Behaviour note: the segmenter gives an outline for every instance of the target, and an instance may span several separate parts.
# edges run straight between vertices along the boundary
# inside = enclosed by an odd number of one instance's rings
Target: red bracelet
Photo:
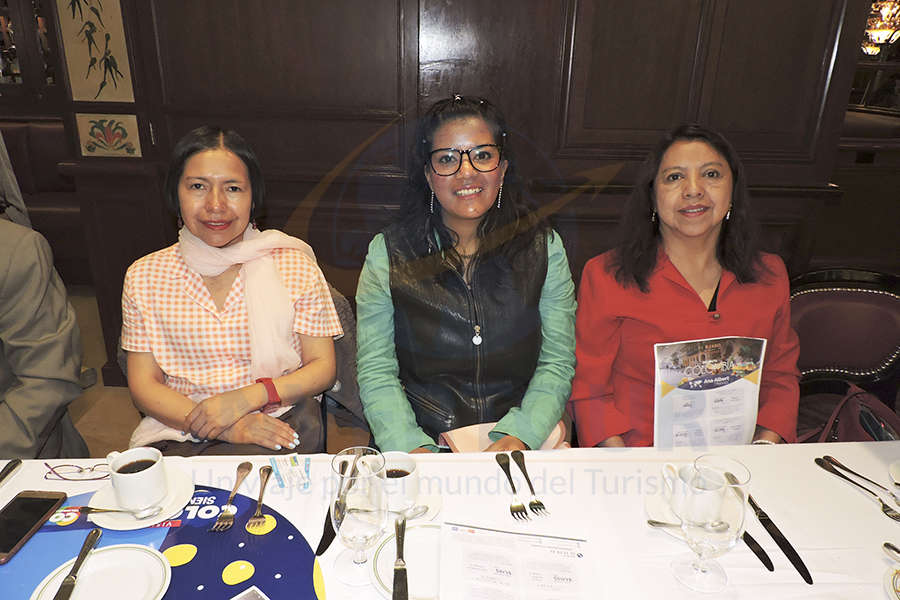
[[[268,397],[268,402],[259,410],[264,413],[271,413],[281,407],[282,401],[271,378],[265,377],[256,380],[256,383],[262,383],[266,389]]]

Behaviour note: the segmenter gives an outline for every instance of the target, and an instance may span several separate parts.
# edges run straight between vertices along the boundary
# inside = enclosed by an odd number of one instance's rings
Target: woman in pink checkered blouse
[[[122,347],[127,351],[128,383],[136,407],[146,415],[131,437],[130,446],[152,445],[169,454],[250,454],[323,450],[323,426],[316,396],[333,385],[335,373],[333,338],[342,332],[329,289],[308,244],[277,231],[259,232],[252,222],[264,200],[263,177],[253,151],[237,133],[203,126],[187,134],[176,144],[165,185],[167,201],[183,223],[177,244],[138,259],[128,270],[124,284]]]

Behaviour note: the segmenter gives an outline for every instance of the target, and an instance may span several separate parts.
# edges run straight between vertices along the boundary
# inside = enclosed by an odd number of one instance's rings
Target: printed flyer
[[[685,446],[693,447],[750,443],[754,434],[757,417],[759,388],[767,340],[759,338],[723,337],[658,344],[654,344],[655,366],[655,383],[654,446],[662,448]]]

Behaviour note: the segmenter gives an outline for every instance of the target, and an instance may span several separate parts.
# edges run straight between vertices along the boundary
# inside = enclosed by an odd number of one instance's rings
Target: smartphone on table
[[[54,513],[63,503],[67,497],[64,492],[27,490],[19,493],[0,510],[0,564],[6,563]]]

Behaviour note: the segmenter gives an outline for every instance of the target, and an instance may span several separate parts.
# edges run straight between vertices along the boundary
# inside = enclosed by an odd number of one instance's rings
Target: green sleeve
[[[542,326],[542,343],[537,366],[528,386],[520,407],[513,408],[501,419],[490,434],[491,441],[495,441],[506,435],[516,436],[531,449],[539,448],[560,418],[571,391],[571,382],[574,375],[575,357],[575,344],[574,329],[576,304],[573,284],[564,246],[558,233],[552,232],[548,235],[548,266],[539,304]]]
[[[436,452],[435,442],[418,426],[415,416],[399,380],[399,368],[394,345],[394,308],[390,292],[389,263],[385,242],[382,235],[378,233],[369,245],[367,257],[361,272],[356,294],[357,309],[358,381],[363,409],[376,443],[382,451],[398,450],[407,452],[423,445]]]

